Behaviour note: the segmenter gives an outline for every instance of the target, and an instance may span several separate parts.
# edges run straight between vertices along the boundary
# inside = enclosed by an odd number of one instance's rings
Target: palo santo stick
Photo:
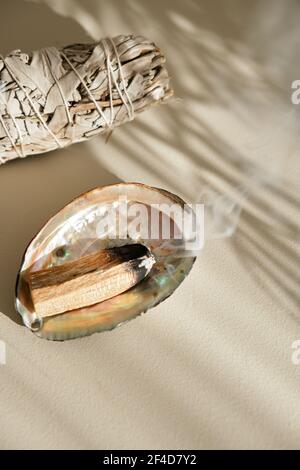
[[[51,316],[92,305],[113,297],[129,289],[146,277],[149,273],[154,263],[154,258],[144,245],[134,244],[98,251],[82,257],[77,260],[54,267],[29,273],[28,281],[34,306],[36,313],[42,317]]]

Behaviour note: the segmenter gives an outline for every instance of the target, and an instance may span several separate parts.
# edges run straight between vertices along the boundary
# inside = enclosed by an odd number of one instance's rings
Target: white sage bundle
[[[107,38],[92,44],[76,44],[58,49],[53,46],[27,54],[17,50],[4,57],[0,56],[0,164],[12,159],[45,152],[81,141],[103,132],[110,130],[134,118],[135,114],[144,110],[155,103],[163,101],[172,94],[168,72],[164,66],[165,58],[155,44],[143,37],[130,35]]]

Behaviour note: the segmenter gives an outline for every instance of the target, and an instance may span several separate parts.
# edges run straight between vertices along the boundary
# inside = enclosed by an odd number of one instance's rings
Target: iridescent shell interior
[[[180,198],[164,190],[136,183],[122,183],[92,190],[80,196],[66,206],[49,220],[32,241],[25,252],[17,281],[16,296],[16,308],[22,317],[24,324],[32,329],[40,337],[52,340],[66,340],[84,336],[114,328],[148,310],[170,296],[188,274],[195,260],[195,256],[179,256],[177,251],[173,244],[166,244],[164,239],[141,238],[111,239],[107,233],[103,234],[99,233],[99,217],[112,205],[117,205],[120,197],[126,197],[128,204],[139,203],[148,208],[154,204],[184,204]],[[44,318],[42,324],[37,321],[25,275],[30,271],[42,269],[76,259],[94,250],[138,242],[144,244],[155,257],[156,261],[148,277],[129,290],[121,294],[97,304],[50,317]]]

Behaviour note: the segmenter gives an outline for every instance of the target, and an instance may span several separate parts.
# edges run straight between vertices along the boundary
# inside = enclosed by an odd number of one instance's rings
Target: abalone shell
[[[163,239],[117,239],[113,240],[95,230],[99,215],[112,205],[116,204],[120,197],[126,197],[128,203],[139,203],[149,207],[154,204],[179,204],[183,206],[184,202],[177,196],[165,190],[137,183],[121,183],[119,184],[94,189],[78,197],[67,205],[49,220],[33,239],[27,248],[22,261],[17,281],[16,292],[16,309],[23,319],[24,324],[42,338],[50,340],[68,340],[115,328],[152,308],[171,295],[188,274],[195,260],[195,256],[180,256],[174,244],[166,244]],[[144,244],[154,256],[156,261],[148,277],[126,292],[94,305],[45,318],[41,321],[35,313],[29,289],[26,280],[26,273],[31,270],[42,269],[75,259],[95,249],[138,242]]]

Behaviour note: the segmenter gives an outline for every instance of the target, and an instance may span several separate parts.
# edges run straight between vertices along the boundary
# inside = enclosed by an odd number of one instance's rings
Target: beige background
[[[299,286],[299,144],[300,116],[297,106],[290,104],[291,82],[300,78],[299,45],[299,26],[300,5],[296,0],[239,0],[50,0],[46,3],[17,0],[1,0],[0,47],[2,54],[16,48],[27,50],[48,45],[85,41],[107,35],[135,32],[147,35],[158,43],[166,54],[176,93],[176,99],[139,117],[135,122],[115,131],[107,145],[102,138],[47,155],[10,163],[0,168],[0,335],[7,345],[7,365],[0,365],[0,448],[99,449],[178,448],[300,448],[300,367],[291,363],[292,342],[300,337]],[[70,342],[58,343],[40,340],[19,324],[13,308],[14,283],[19,262],[28,241],[46,220],[73,197],[90,188],[120,180],[145,182],[172,190],[191,201],[199,200],[203,188],[211,188],[220,193],[236,194],[235,187],[251,187],[234,237],[209,240],[190,275],[173,296],[149,313],[114,331]]]

